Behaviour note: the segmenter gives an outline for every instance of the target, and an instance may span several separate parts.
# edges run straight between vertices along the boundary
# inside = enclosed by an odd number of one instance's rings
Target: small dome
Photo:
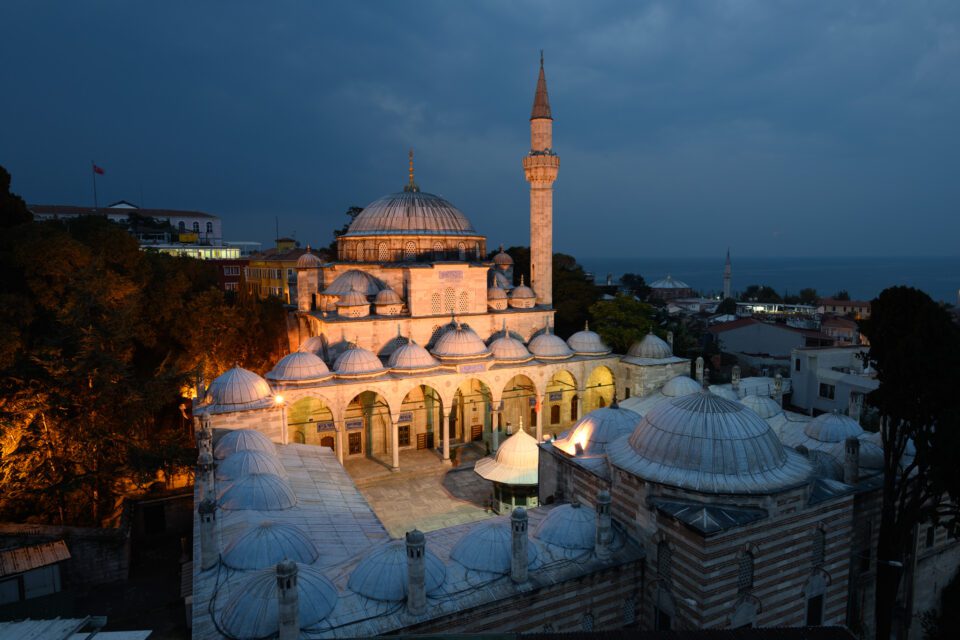
[[[504,251],[503,246],[501,245],[498,253],[494,255],[493,260],[494,264],[501,266],[510,266],[514,264],[512,257]]]
[[[568,437],[554,443],[568,453],[575,454],[577,443],[581,446],[584,453],[593,455],[606,453],[609,447],[615,440],[632,433],[642,418],[638,413],[615,404],[608,408],[600,408],[590,412],[577,422],[570,431]]]
[[[864,431],[857,422],[848,416],[836,413],[824,413],[808,422],[804,428],[804,433],[809,437],[820,442],[843,443],[848,437],[860,437]]]
[[[249,408],[255,408],[271,402],[273,394],[267,382],[254,372],[235,366],[219,376],[213,381],[207,391],[206,398],[207,404],[230,410],[239,410]]]
[[[653,289],[685,289],[690,288],[688,284],[682,281],[677,280],[668,274],[665,278],[660,279],[650,283],[649,287]]]
[[[495,286],[507,291],[513,290],[513,282],[503,271],[495,270],[492,277],[491,286]]]
[[[314,254],[310,250],[309,246],[308,246],[305,253],[299,257],[296,263],[296,268],[300,269],[309,268],[318,268],[322,265],[322,261]]]
[[[215,457],[222,460],[239,451],[259,451],[272,457],[276,457],[276,448],[273,442],[265,435],[257,431],[249,429],[232,430],[220,437],[214,448]]]
[[[351,344],[349,348],[338,357],[334,365],[334,370],[337,376],[354,377],[378,375],[386,370],[380,360],[373,352]]]
[[[384,196],[366,206],[351,224],[345,236],[384,235],[477,235],[466,216],[449,202],[438,196],[426,192],[409,190]]]
[[[699,392],[664,402],[649,410],[623,446],[612,447],[608,454],[612,464],[648,481],[709,493],[759,493],[804,483],[811,470],[807,461],[797,454],[786,451],[768,423],[741,404],[725,400],[707,392]]]
[[[395,290],[391,288],[387,287],[376,294],[374,301],[374,303],[378,305],[395,304],[402,304],[402,300]]]
[[[690,377],[681,375],[670,379],[661,389],[662,394],[669,397],[680,397],[701,391],[701,385]]]
[[[365,296],[374,296],[387,285],[368,273],[357,269],[350,269],[337,276],[334,280],[328,287],[323,290],[323,295],[342,295],[352,291],[357,292]]]
[[[521,284],[513,288],[510,294],[510,299],[515,300],[536,299],[536,295],[534,291],[523,283],[523,276],[521,276]]]
[[[521,341],[508,334],[506,334],[494,340],[489,346],[495,360],[509,362],[526,362],[532,360],[533,356]]]
[[[578,355],[604,355],[610,353],[611,349],[605,344],[599,334],[589,330],[589,326],[585,323],[585,329],[574,333],[567,341],[568,346]]]
[[[579,503],[572,503],[559,506],[551,510],[539,525],[534,535],[543,542],[571,550],[590,550],[594,549],[596,529],[594,510],[581,507]]]
[[[315,355],[318,355],[323,352],[324,347],[323,338],[322,336],[310,336],[300,344],[298,351],[311,353]]]
[[[483,340],[470,328],[456,322],[452,327],[448,327],[444,333],[438,338],[432,350],[433,354],[445,360],[459,360],[489,357],[490,352]]]
[[[279,609],[277,569],[271,566],[255,573],[233,590],[220,616],[220,623],[227,635],[234,638],[262,638],[275,637],[279,627]],[[312,627],[327,617],[334,608],[338,599],[337,590],[329,580],[315,568],[302,564],[297,564],[298,620],[301,628]]]
[[[876,470],[883,470],[884,461],[883,448],[872,442],[861,438],[860,441],[859,462],[859,466],[867,469]]]
[[[528,344],[529,351],[538,359],[555,360],[568,358],[574,355],[573,351],[562,338],[552,333],[548,330],[533,337]]]
[[[477,461],[474,467],[475,472],[485,479],[500,483],[511,485],[536,485],[538,481],[539,448],[536,439],[524,431],[522,427],[517,432],[509,437],[500,445],[496,453],[496,457],[488,456]]]
[[[497,286],[493,286],[487,289],[487,300],[504,300],[508,299],[507,293],[501,287]]]
[[[253,570],[271,567],[286,559],[305,564],[312,564],[320,555],[310,538],[300,529],[292,524],[263,521],[257,525],[247,529],[227,543],[221,558],[227,567],[237,570]]]
[[[289,354],[280,360],[271,371],[266,374],[266,379],[278,382],[302,382],[320,380],[331,375],[330,371],[321,358],[308,351],[298,351]]]
[[[283,510],[293,507],[296,503],[296,497],[288,482],[279,476],[267,473],[251,473],[241,477],[227,488],[220,497],[219,502],[222,509],[229,510],[249,510],[266,511]]]
[[[510,525],[504,522],[487,522],[474,527],[457,542],[450,554],[450,558],[470,570],[506,575],[511,572],[512,545],[512,533]],[[537,559],[537,549],[534,544],[527,544],[528,567]]]
[[[340,295],[336,305],[340,307],[368,306],[370,304],[366,296],[360,292],[350,291]]]
[[[438,368],[440,364],[425,348],[415,343],[408,339],[406,343],[395,349],[391,355],[388,362],[388,367],[393,370],[402,373],[419,371]]]
[[[216,477],[222,481],[233,481],[250,473],[268,473],[280,476],[286,476],[286,471],[275,454],[270,454],[257,450],[240,450],[226,457],[216,468]]]
[[[397,602],[406,599],[408,584],[408,563],[406,555],[406,545],[404,541],[391,541],[368,553],[360,562],[349,577],[348,586],[354,592],[371,599],[386,602]],[[445,579],[445,566],[431,551],[425,550],[425,590],[428,595],[438,589]]]
[[[672,350],[669,344],[655,335],[651,330],[642,340],[633,344],[628,351],[627,355],[631,357],[651,359],[664,359],[673,356]]]
[[[783,410],[777,402],[768,396],[759,396],[751,394],[739,400],[743,405],[750,409],[760,417],[766,420],[775,416],[783,412]]]

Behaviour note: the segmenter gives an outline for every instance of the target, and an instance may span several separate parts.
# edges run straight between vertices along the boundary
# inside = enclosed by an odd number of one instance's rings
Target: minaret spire
[[[531,116],[531,120],[541,118],[552,119],[545,77],[544,66],[543,50],[540,51],[540,66],[539,73]]]
[[[409,180],[408,184],[404,186],[404,192],[419,192],[420,190],[414,179],[414,152],[412,148],[409,151]]]

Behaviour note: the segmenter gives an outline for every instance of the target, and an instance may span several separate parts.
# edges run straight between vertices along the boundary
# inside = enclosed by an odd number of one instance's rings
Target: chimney
[[[294,561],[286,559],[276,565],[277,583],[279,640],[298,640],[300,636],[299,611],[299,600],[297,583],[298,567]]]
[[[596,502],[596,512],[597,516],[596,527],[595,551],[598,558],[604,560],[610,558],[610,544],[612,541],[611,510],[611,496],[607,490],[602,490],[598,492]]]
[[[407,609],[409,614],[413,616],[420,616],[425,612],[426,606],[425,579],[425,537],[423,533],[415,529],[406,533],[406,544],[408,571]]]
[[[733,390],[739,394],[740,383],[741,377],[741,370],[739,365],[735,365],[732,367],[731,380],[731,386]]]
[[[671,353],[674,353],[674,335],[672,331],[668,331],[667,334],[667,343],[669,344],[671,351]]]
[[[198,457],[197,464],[197,478],[200,483],[200,497],[214,499],[214,463],[213,456],[208,452],[202,450]]]
[[[774,390],[777,402],[782,408],[783,404],[783,380],[782,376],[779,372],[775,374],[774,381]]]
[[[518,507],[511,513],[512,543],[511,570],[511,578],[514,583],[520,584],[527,581],[528,549],[528,520],[526,510],[522,507]]]
[[[216,504],[213,499],[209,497],[205,497],[200,503],[198,509],[200,524],[201,570],[205,570],[209,569],[217,564],[219,557],[219,552],[216,541],[216,529],[215,518]]]
[[[861,415],[863,399],[863,395],[858,393],[851,393],[848,405],[848,416],[859,423]]]
[[[695,362],[696,379],[702,386],[704,382],[704,361],[703,357],[698,356]]]
[[[843,469],[843,480],[845,484],[854,485],[858,483],[859,479],[859,459],[860,441],[855,437],[848,437],[845,442],[845,451]]]

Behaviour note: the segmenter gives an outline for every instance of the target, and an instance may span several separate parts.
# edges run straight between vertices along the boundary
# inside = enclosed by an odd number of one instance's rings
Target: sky
[[[91,205],[91,160],[105,169],[97,184],[100,205],[122,199],[149,207],[206,211],[223,217],[225,239],[273,243],[275,225],[304,244],[325,245],[346,219],[344,211],[403,188],[409,148],[415,149],[417,180],[423,190],[445,197],[466,214],[491,245],[529,245],[528,192],[520,161],[529,148],[529,120],[541,48],[544,53],[560,172],[554,195],[554,250],[578,256],[722,256],[728,247],[736,256],[960,256],[960,4],[954,0],[871,1],[535,2],[142,2],[5,0],[0,45],[0,163],[13,174],[12,189],[31,203]]]

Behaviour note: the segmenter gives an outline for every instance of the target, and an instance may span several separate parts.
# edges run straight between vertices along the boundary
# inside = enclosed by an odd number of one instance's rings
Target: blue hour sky
[[[722,256],[728,245],[737,256],[861,256],[960,255],[960,2],[942,1],[516,2],[46,2],[13,0],[2,8],[0,163],[13,174],[13,189],[31,203],[92,204],[90,160],[107,170],[98,180],[100,203],[125,199],[151,207],[197,209],[223,216],[226,239],[272,242],[275,216],[282,234],[294,234],[302,243],[327,244],[349,206],[365,204],[404,185],[408,147],[416,150],[417,180],[423,189],[444,196],[465,212],[492,244],[529,244],[528,195],[519,160],[529,147],[528,121],[541,47],[545,50],[556,149],[562,160],[555,193],[555,250],[586,256]]]

